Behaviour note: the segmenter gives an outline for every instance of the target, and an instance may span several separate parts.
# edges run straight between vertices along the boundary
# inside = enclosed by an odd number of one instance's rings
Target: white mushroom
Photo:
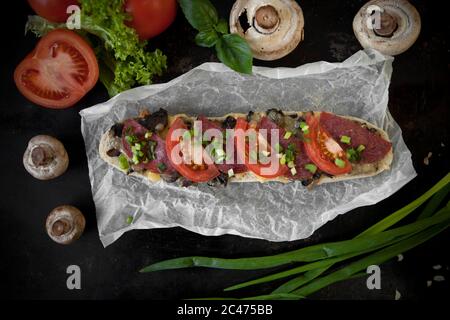
[[[85,226],[85,219],[81,211],[74,207],[69,205],[64,205],[56,208],[51,211],[46,220],[46,227],[47,233],[52,240],[58,243],[63,244],[69,244],[73,242],[79,238],[82,234],[84,230]]]
[[[229,24],[231,33],[235,33],[246,39],[252,50],[254,57],[261,60],[275,60],[283,57],[293,51],[304,37],[304,19],[302,10],[295,0],[239,0],[234,3],[231,11]]]
[[[406,0],[372,0],[365,4],[356,15],[353,22],[353,29],[356,36],[361,45],[365,48],[372,48],[377,50],[386,55],[398,55],[409,49],[417,39],[420,33],[421,27],[421,21],[420,16],[415,7]]]
[[[66,170],[68,166],[69,160],[67,153],[62,143],[55,138],[45,135],[39,135],[32,138],[29,142],[23,157],[23,163],[26,170],[34,177],[41,180],[47,180],[55,178],[63,174]]]

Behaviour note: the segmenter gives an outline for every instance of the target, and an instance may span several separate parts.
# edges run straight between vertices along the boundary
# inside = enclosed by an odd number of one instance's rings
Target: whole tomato
[[[145,40],[157,36],[169,27],[173,22],[176,16],[177,6],[176,0],[127,0],[125,4],[125,11],[131,15],[133,19],[127,24],[136,30],[141,40]]]
[[[78,4],[78,0],[28,0],[28,2],[34,11],[40,16],[52,22],[62,23],[66,21],[69,15],[66,12],[68,6]]]

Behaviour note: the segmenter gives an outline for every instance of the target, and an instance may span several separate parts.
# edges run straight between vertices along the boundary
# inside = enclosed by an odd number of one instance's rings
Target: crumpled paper
[[[294,68],[254,68],[254,75],[250,76],[232,72],[222,64],[206,63],[167,83],[140,87],[125,92],[106,102],[81,111],[82,128],[88,160],[90,180],[95,204],[100,238],[105,247],[117,240],[123,233],[135,229],[165,228],[178,226],[205,235],[232,234],[275,241],[290,241],[309,237],[314,231],[337,216],[358,207],[374,204],[390,196],[416,176],[409,151],[403,140],[400,128],[387,110],[388,92],[392,70],[393,57],[386,57],[372,49],[358,52],[342,63],[317,62]],[[216,188],[205,185],[182,188],[162,181],[154,183],[135,177],[126,175],[102,161],[98,152],[99,139],[114,123],[136,115],[143,109],[157,110],[164,107],[170,114],[183,113],[194,115],[220,116],[230,112],[241,112],[246,113],[250,110],[264,110],[275,107],[284,110],[311,110],[326,111],[362,118],[383,128],[387,131],[393,142],[394,158],[391,170],[374,177],[322,185],[309,190],[298,182],[283,184],[274,182],[261,184],[257,183],[230,184],[225,188]],[[130,225],[129,216],[134,218]]]

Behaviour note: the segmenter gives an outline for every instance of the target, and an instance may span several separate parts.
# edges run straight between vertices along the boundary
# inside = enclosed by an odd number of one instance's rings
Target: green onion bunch
[[[315,245],[284,253],[269,256],[231,259],[214,258],[197,256],[172,259],[153,264],[142,269],[144,273],[164,270],[195,267],[202,267],[238,270],[259,270],[292,264],[292,268],[249,281],[236,284],[223,289],[228,292],[276,280],[288,278],[286,282],[279,286],[274,288],[270,294],[243,298],[264,300],[275,299],[302,299],[331,284],[353,278],[367,275],[365,271],[368,266],[381,264],[421,244],[442,232],[450,226],[450,201],[442,206],[450,190],[450,172],[433,187],[418,198],[399,210],[390,215],[350,240],[320,244]],[[390,228],[421,207],[428,200],[429,200],[415,220],[407,225]],[[228,298],[208,298],[212,299],[230,299]]]

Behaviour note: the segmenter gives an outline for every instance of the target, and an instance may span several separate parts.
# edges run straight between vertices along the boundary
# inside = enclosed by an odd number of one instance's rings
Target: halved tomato
[[[172,125],[170,127],[167,134],[166,139],[166,150],[168,158],[174,168],[184,177],[191,181],[196,182],[206,182],[210,181],[219,175],[220,173],[214,164],[207,164],[205,163],[200,166],[198,166],[191,164],[187,164],[183,162],[179,163],[172,158],[172,150],[179,145],[180,141],[179,139],[173,139],[175,136],[175,130],[182,129],[187,130],[187,126],[181,118],[176,118]]]
[[[288,172],[289,168],[285,165],[278,164],[277,170],[271,173],[267,173],[267,169],[271,168],[271,163],[263,164],[259,162],[253,163],[249,160],[249,147],[247,143],[245,145],[245,157],[244,161],[247,168],[254,173],[259,176],[267,179],[274,178],[285,175]],[[245,133],[248,129],[248,122],[242,118],[238,118],[236,123],[235,130],[241,130]],[[271,150],[271,154],[274,154],[274,150]],[[275,161],[279,161],[278,159]]]
[[[59,29],[50,32],[40,40],[36,47],[17,67],[14,74],[14,79],[17,87],[24,96],[31,101],[41,106],[49,108],[60,109],[72,106],[80,100],[87,92],[91,90],[98,80],[99,73],[99,69],[95,54],[86,41],[73,31]]]
[[[305,135],[306,140],[304,144],[305,145],[305,149],[309,157],[320,170],[332,175],[342,175],[351,172],[352,166],[348,160],[345,152],[335,140],[330,135],[325,129],[320,126],[320,116],[314,115],[309,115],[306,120],[309,128],[308,129],[309,133]]]

